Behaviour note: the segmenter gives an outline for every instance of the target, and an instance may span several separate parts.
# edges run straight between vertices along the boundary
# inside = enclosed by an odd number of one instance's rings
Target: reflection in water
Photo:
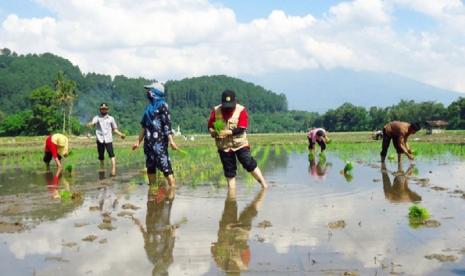
[[[52,198],[56,199],[60,198],[60,181],[62,186],[62,190],[65,191],[69,192],[70,190],[69,183],[66,178],[62,176],[62,171],[59,167],[54,175],[51,171],[46,171],[44,174],[44,178],[47,189]]]
[[[145,229],[139,221],[134,218],[135,222],[139,227],[144,239],[144,246],[148,259],[153,263],[154,267],[152,271],[152,275],[168,275],[168,268],[173,262],[173,251],[175,243],[175,233],[176,225],[170,223],[170,216],[174,198],[174,188],[170,188],[158,187],[160,188],[150,187],[148,194],[147,205],[146,224]]]
[[[385,164],[382,164],[381,170],[382,174],[383,184],[384,193],[387,200],[394,203],[407,202],[414,202],[421,201],[422,198],[416,193],[410,190],[408,186],[408,179],[412,174],[414,170],[414,166],[409,167],[406,172],[403,171],[401,162],[399,163],[397,172],[392,173],[394,176],[393,184],[391,184],[391,180],[389,174]]]
[[[249,246],[247,243],[251,228],[252,221],[256,216],[261,205],[262,205],[265,193],[265,190],[261,190],[254,199],[241,213],[238,218],[237,215],[238,211],[235,193],[235,189],[229,189],[227,198],[226,199],[222,217],[219,223],[218,238],[217,242],[213,243],[211,250],[214,259],[218,267],[227,272],[238,272],[247,270],[249,265],[251,254]]]
[[[319,180],[323,180],[325,179],[330,167],[331,167],[331,163],[324,162],[320,162],[316,163],[313,159],[310,163],[308,170],[309,173],[314,179]]]
[[[110,215],[114,210],[116,210],[118,202],[118,198],[112,190],[107,187],[102,187],[104,188],[101,188],[99,193],[98,198],[99,209],[102,215],[106,214]]]
[[[105,173],[105,171],[103,170],[99,170],[98,172],[99,180],[104,180],[106,178]]]

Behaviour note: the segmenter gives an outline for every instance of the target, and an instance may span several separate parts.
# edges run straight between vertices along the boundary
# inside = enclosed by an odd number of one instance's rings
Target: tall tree
[[[60,121],[59,106],[55,91],[49,86],[43,86],[32,91],[29,97],[30,102],[32,107],[32,116],[29,121],[28,126],[29,131],[33,134],[38,135],[43,135],[48,134],[60,128]]]
[[[453,102],[448,106],[447,111],[448,115],[449,125],[448,127],[451,129],[465,129],[465,98],[461,97],[459,99]]]
[[[63,71],[59,71],[56,78],[55,82],[55,86],[57,97],[57,99],[60,104],[62,109],[63,119],[63,127],[62,129],[65,134],[66,130],[66,120],[68,120],[68,132],[71,133],[71,124],[70,124],[74,103],[77,97],[76,91],[75,90],[76,86],[76,82],[72,80],[67,79]]]

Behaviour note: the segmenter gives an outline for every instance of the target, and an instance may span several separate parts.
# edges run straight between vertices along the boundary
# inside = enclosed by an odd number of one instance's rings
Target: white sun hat
[[[160,82],[153,82],[153,83],[146,85],[144,85],[144,88],[150,89],[152,88],[157,90],[163,93],[165,92],[164,84]]]

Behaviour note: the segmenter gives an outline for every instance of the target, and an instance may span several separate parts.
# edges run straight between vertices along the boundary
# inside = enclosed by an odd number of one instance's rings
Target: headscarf
[[[150,103],[146,106],[142,120],[142,124],[147,127],[150,125],[155,118],[154,114],[162,105],[166,104],[165,97],[164,88],[162,84],[161,84],[157,87],[150,87],[148,92],[147,93],[147,97]]]

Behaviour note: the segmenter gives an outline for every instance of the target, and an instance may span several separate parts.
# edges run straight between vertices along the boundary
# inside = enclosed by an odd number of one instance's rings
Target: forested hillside
[[[49,53],[38,55],[18,55],[5,48],[0,56],[0,111],[4,117],[33,108],[29,98],[32,91],[45,85],[54,89],[58,72],[62,71],[67,78],[76,82],[76,99],[73,113],[83,124],[98,112],[98,105],[102,102],[107,102],[111,108],[110,113],[116,117],[122,129],[132,132],[136,132],[139,126],[140,118],[146,103],[143,85],[151,82],[151,80],[140,78],[128,78],[124,76],[112,76],[94,73],[83,74],[78,67],[67,60]],[[278,113],[287,112],[287,104],[286,97],[266,90],[259,86],[226,76],[206,76],[176,81],[167,81],[166,86],[168,101],[172,114],[174,127],[180,125],[183,130],[193,132],[205,132],[207,118],[212,107],[219,103],[221,92],[226,89],[232,89],[236,91],[239,101],[246,105],[252,116],[257,117],[250,119],[256,123],[255,131],[270,131],[275,128],[272,123],[268,123],[270,129],[260,115],[266,113]]]
[[[18,55],[6,48],[0,51],[0,135],[6,136],[17,135],[42,135],[50,132],[67,130],[78,134],[83,132],[82,125],[98,112],[98,106],[103,101],[110,105],[110,112],[116,119],[122,130],[132,134],[138,133],[140,119],[146,103],[143,86],[152,81],[144,78],[132,78],[91,73],[83,74],[79,68],[66,59],[49,53],[41,54]],[[199,133],[206,132],[206,123],[212,107],[219,104],[221,92],[226,89],[236,90],[238,100],[248,108],[250,116],[249,132],[289,132],[304,131],[313,126],[322,126],[331,131],[348,131],[371,130],[382,127],[386,122],[393,120],[416,121],[421,122],[438,119],[449,120],[449,129],[465,129],[465,98],[459,98],[447,107],[440,103],[404,101],[389,107],[372,107],[368,109],[348,103],[342,105],[323,114],[313,112],[288,110],[286,97],[245,81],[227,76],[217,75],[169,81],[166,84],[167,95],[172,114],[173,128],[180,126],[183,133]]]

